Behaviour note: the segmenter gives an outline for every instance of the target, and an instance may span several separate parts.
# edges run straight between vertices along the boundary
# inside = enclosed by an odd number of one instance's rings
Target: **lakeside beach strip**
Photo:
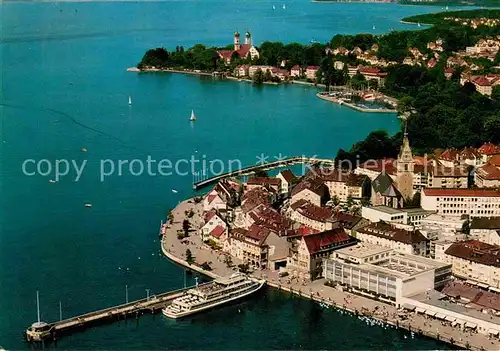
[[[325,278],[310,281],[292,280],[288,277],[280,277],[278,272],[267,269],[253,272],[251,276],[265,280],[270,287],[285,291],[303,298],[307,298],[350,315],[367,321],[367,325],[379,325],[385,328],[398,328],[439,340],[458,347],[476,351],[483,350],[498,350],[500,346],[498,340],[494,343],[480,334],[464,334],[462,331],[448,325],[443,325],[441,321],[412,312],[405,312],[406,318],[401,318],[401,311],[394,306],[359,295],[347,292],[325,285]],[[231,257],[234,266],[230,267],[224,258],[225,254],[218,250],[214,250],[202,242],[200,236],[195,232],[185,239],[178,239],[177,235],[182,229],[182,221],[190,211],[193,215],[190,219],[193,228],[198,228],[202,222],[203,207],[202,202],[197,203],[192,199],[186,199],[178,204],[171,212],[174,220],[171,224],[165,223],[160,230],[162,234],[161,247],[163,254],[174,263],[214,279],[220,277],[228,276],[237,271],[237,265],[241,263],[238,259]],[[189,264],[186,260],[185,254],[186,248],[192,252],[195,263]],[[203,262],[210,262],[211,271],[204,270],[200,267]]]

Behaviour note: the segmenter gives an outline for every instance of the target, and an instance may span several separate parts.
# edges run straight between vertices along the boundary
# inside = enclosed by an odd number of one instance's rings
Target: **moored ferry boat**
[[[242,298],[259,290],[265,284],[265,280],[256,279],[240,273],[236,273],[228,277],[220,278],[206,285],[196,287],[187,291],[184,295],[176,299],[168,306],[163,309],[161,313],[170,318],[178,318],[186,316],[217,306]]]

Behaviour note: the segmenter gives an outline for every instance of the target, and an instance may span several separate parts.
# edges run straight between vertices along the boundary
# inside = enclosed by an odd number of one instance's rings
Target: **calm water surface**
[[[26,349],[21,332],[36,319],[35,290],[40,289],[42,318],[47,321],[58,320],[61,300],[64,318],[124,301],[126,284],[131,299],[145,296],[145,289],[158,292],[179,288],[183,283],[183,271],[160,256],[157,235],[159,222],[178,201],[192,194],[190,176],[134,176],[127,172],[99,181],[100,160],[167,159],[173,160],[192,156],[195,150],[208,159],[240,159],[245,166],[257,162],[256,155],[314,155],[333,158],[340,146],[346,148],[376,128],[395,132],[400,127],[393,115],[366,115],[316,99],[313,88],[297,86],[265,87],[179,75],[126,73],[125,69],[136,64],[146,49],[159,46],[224,45],[231,42],[232,32],[251,29],[257,44],[265,40],[308,43],[312,39],[326,42],[336,33],[381,32],[408,27],[399,23],[399,18],[436,8],[365,4],[318,4],[305,1],[288,1],[284,12],[279,3],[270,1],[207,1],[63,3],[4,2],[0,4],[2,81],[0,115],[1,128],[0,159],[0,345],[8,349]],[[67,349],[241,349],[374,349],[424,349],[445,347],[433,340],[404,338],[404,332],[366,326],[360,321],[268,289],[258,298],[176,323],[157,316],[93,329],[62,339],[57,347]],[[73,170],[56,184],[48,183],[53,176],[23,176],[20,165],[27,159],[67,159],[86,166],[78,183]],[[192,108],[199,118],[193,126],[187,121]],[[85,208],[84,203],[93,203],[92,209]],[[127,104],[129,94],[134,105]]]

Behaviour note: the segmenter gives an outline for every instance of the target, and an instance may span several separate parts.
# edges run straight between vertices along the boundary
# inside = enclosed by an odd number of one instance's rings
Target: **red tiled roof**
[[[247,58],[247,56],[249,53],[251,46],[252,45],[246,44],[242,44],[241,43],[240,48],[237,52],[240,57],[243,58]]]
[[[458,242],[452,244],[445,252],[445,254],[460,258],[485,265],[499,267],[500,269],[500,246],[492,245],[476,240],[470,240],[466,241]]]
[[[486,180],[500,180],[500,169],[495,166],[495,165],[488,163],[481,167],[476,171],[477,175]]]
[[[447,149],[442,153],[440,154],[439,158],[445,160],[450,161],[454,161],[458,159],[459,152],[457,149],[453,148],[451,149]]]
[[[488,163],[493,165],[496,166],[500,166],[500,155],[495,155],[491,157],[488,161]]]
[[[205,215],[205,223],[209,222],[215,215],[216,217],[216,211],[214,210],[212,210],[208,212]]]
[[[286,169],[280,172],[283,177],[287,182],[288,183],[290,183],[297,179],[297,178],[290,169]]]
[[[306,69],[309,70],[317,70],[321,67],[317,66],[307,66]]]
[[[220,238],[221,235],[225,232],[225,228],[221,225],[217,225],[210,233],[210,235],[216,238]]]
[[[218,54],[224,59],[231,59],[232,55],[234,51],[232,50],[217,50]]]
[[[423,190],[423,191],[426,196],[450,196],[473,197],[500,197],[500,191],[493,189],[486,188],[480,189],[482,188],[476,189],[456,189],[434,188],[427,188]]]
[[[445,69],[445,73],[448,74],[453,74],[455,71],[453,68],[449,67]]]
[[[321,251],[334,249],[335,247],[344,246],[348,245],[349,243],[354,244],[356,243],[356,239],[346,234],[344,230],[339,226],[339,227],[323,232],[306,235],[302,237],[307,247],[310,254],[315,254]]]
[[[325,193],[327,192],[326,185],[316,179],[310,178],[312,179],[305,179],[300,182],[293,188],[291,193],[293,197],[294,196],[302,191],[307,189],[321,196]]]
[[[254,240],[258,241],[259,245],[262,245],[265,241],[270,233],[269,229],[254,223],[250,227],[246,234],[246,237]]]
[[[313,220],[321,222],[325,222],[331,219],[333,215],[333,213],[331,209],[324,207],[320,207],[315,205],[310,202],[306,201],[306,202],[296,209],[300,214],[304,216]]]
[[[423,241],[427,241],[427,238],[418,230],[408,231],[403,229],[397,228],[389,224],[382,222],[376,222],[359,229],[358,232],[394,241],[401,242],[407,244],[414,244],[419,243]]]
[[[500,154],[500,150],[497,146],[492,143],[484,143],[478,150],[478,152],[483,155],[491,155]]]
[[[290,69],[293,70],[300,70],[301,67],[299,65],[295,65]]]
[[[465,160],[470,159],[479,158],[480,156],[479,152],[474,148],[470,147],[468,148],[464,148],[460,153],[460,158]]]
[[[481,77],[483,76],[477,78],[472,82],[480,86],[491,86],[491,84],[489,80],[485,77]]]
[[[212,201],[217,197],[217,195],[209,194],[207,198],[208,198],[208,202],[209,204],[213,202]]]

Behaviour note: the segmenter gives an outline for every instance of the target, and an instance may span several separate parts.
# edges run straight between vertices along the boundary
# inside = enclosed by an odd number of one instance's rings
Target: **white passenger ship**
[[[176,299],[168,306],[163,309],[161,313],[170,318],[178,318],[186,316],[217,306],[242,298],[257,291],[265,284],[265,280],[261,280],[249,277],[239,272],[228,277],[220,278],[208,284],[188,290],[184,295]]]

